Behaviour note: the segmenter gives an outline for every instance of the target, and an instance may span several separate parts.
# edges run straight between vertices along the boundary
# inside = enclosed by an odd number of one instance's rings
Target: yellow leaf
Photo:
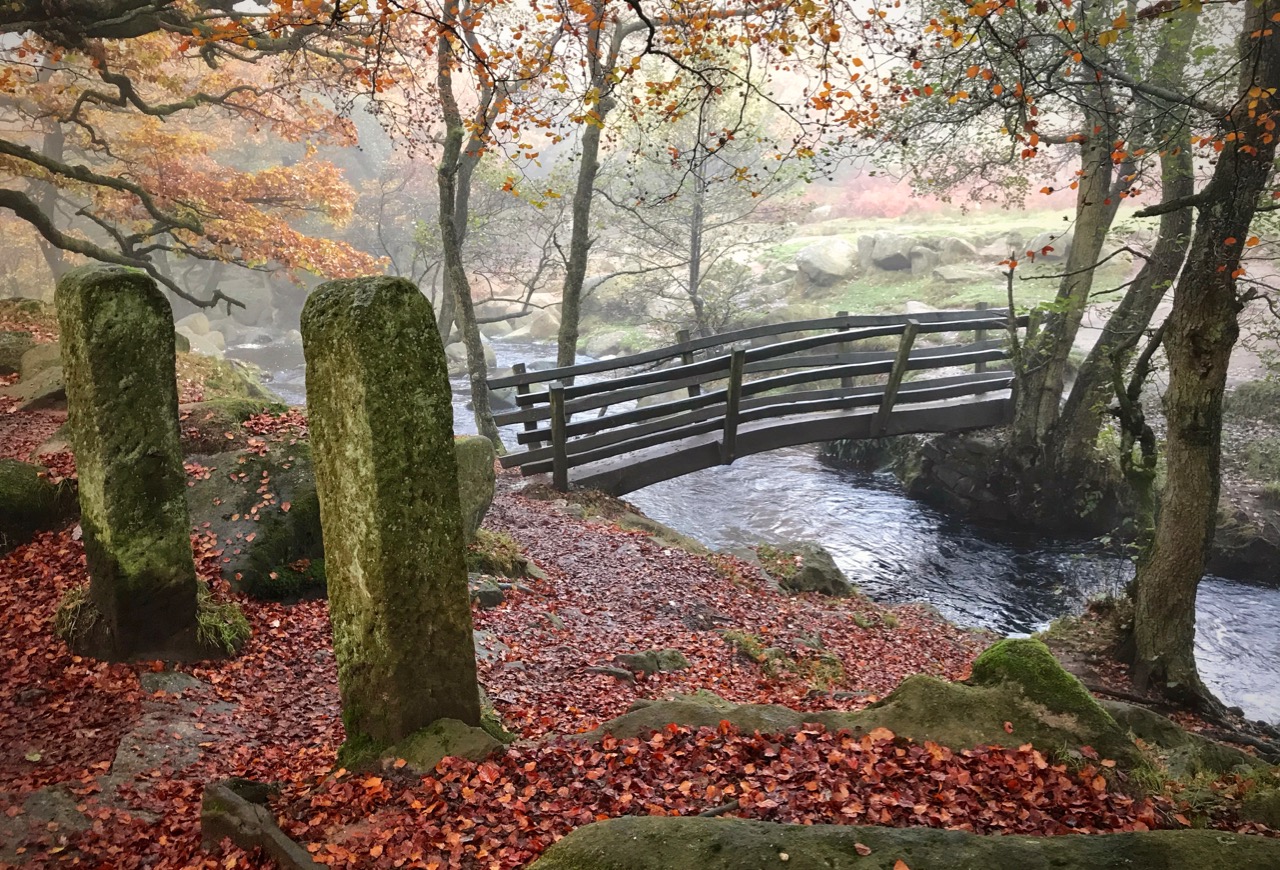
[[[1113,20],[1112,25],[1116,30],[1124,29],[1129,26],[1127,19],[1127,11],[1122,11],[1118,17]]]

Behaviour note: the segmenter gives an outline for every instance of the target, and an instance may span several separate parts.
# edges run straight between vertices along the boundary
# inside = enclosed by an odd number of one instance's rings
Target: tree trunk
[[[590,216],[595,181],[599,168],[599,152],[605,118],[613,103],[612,98],[602,98],[597,107],[598,120],[587,124],[582,134],[582,153],[572,207],[572,224],[568,258],[561,300],[561,320],[558,335],[557,366],[562,367],[575,365],[579,332],[582,291],[585,278],[590,246]]]
[[[1265,129],[1280,108],[1274,95],[1280,87],[1280,37],[1270,23],[1280,9],[1280,0],[1267,0],[1247,6],[1240,44],[1241,92],[1224,126],[1228,136],[1211,179],[1200,196],[1197,225],[1188,260],[1176,289],[1164,343],[1169,362],[1169,386],[1164,399],[1168,422],[1166,484],[1162,493],[1152,547],[1138,570],[1135,586],[1135,682],[1141,687],[1157,688],[1169,696],[1204,706],[1216,705],[1200,680],[1194,656],[1196,595],[1215,527],[1220,481],[1221,414],[1228,364],[1239,331],[1238,316],[1243,304],[1235,291],[1240,257],[1261,195],[1269,180],[1277,142]]]
[[[1028,342],[1025,371],[1019,390],[1014,429],[1014,442],[1020,454],[1032,464],[1038,463],[1044,452],[1047,437],[1059,416],[1069,357],[1092,290],[1094,269],[1118,207],[1118,197],[1110,196],[1113,175],[1112,146],[1114,140],[1108,96],[1102,95],[1086,107],[1081,147],[1081,174],[1078,179],[1076,212],[1073,243],[1065,263],[1053,310],[1036,339]]]
[[[444,272],[446,295],[452,297],[466,350],[474,419],[479,433],[491,441],[499,453],[505,452],[490,404],[484,348],[476,319],[469,282],[462,260],[462,237],[456,222],[456,210],[460,201],[459,190],[459,177],[465,128],[452,88],[451,68],[453,61],[453,50],[446,36],[438,40],[438,82],[443,117],[446,129],[445,143],[437,172],[439,195],[439,220],[445,264]],[[465,196],[461,200],[465,209]]]
[[[1095,463],[1094,451],[1104,418],[1106,405],[1115,393],[1113,386],[1117,368],[1124,371],[1159,305],[1178,276],[1187,253],[1194,217],[1190,207],[1174,210],[1162,216],[1157,241],[1148,260],[1105,325],[1104,330],[1080,370],[1052,437],[1058,467],[1073,475]],[[1184,199],[1195,193],[1193,154],[1184,143],[1188,113],[1175,104],[1147,104],[1151,149],[1159,149],[1162,199],[1166,204]],[[1200,16],[1189,9],[1176,15],[1162,28],[1158,50],[1150,68],[1149,82],[1174,92],[1184,84],[1191,44]]]

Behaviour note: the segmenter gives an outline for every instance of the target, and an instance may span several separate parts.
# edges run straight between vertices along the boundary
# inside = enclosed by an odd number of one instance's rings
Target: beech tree
[[[377,260],[346,245],[305,232],[298,226],[317,215],[337,224],[350,218],[353,196],[335,166],[315,156],[314,144],[352,144],[352,127],[332,110],[300,93],[301,81],[277,62],[279,54],[302,44],[300,36],[282,42],[218,39],[219,16],[197,15],[180,5],[72,3],[63,9],[66,17],[43,17],[24,6],[8,6],[0,15],[0,34],[9,34],[0,55],[0,106],[17,124],[0,138],[0,207],[28,224],[39,236],[45,260],[55,277],[67,268],[67,254],[143,269],[177,296],[204,307],[227,299],[217,287],[203,296],[180,284],[169,265],[173,260],[221,261],[343,275],[377,270]],[[289,158],[247,170],[224,133],[228,122],[241,132],[233,141]],[[112,25],[92,16],[99,12],[116,12]]]

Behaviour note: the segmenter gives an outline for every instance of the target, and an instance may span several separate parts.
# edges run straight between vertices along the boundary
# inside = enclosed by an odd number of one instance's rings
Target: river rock
[[[0,553],[6,552],[13,547],[25,542],[37,531],[54,528],[61,522],[74,515],[77,505],[73,487],[69,484],[54,484],[49,481],[43,468],[11,459],[0,459]]]
[[[543,341],[551,340],[557,337],[561,321],[558,310],[545,309],[535,314],[528,326],[529,336],[532,340]]]
[[[854,275],[857,258],[857,250],[850,244],[841,238],[826,238],[809,245],[796,254],[795,263],[802,274],[815,284],[822,286],[830,286]]]
[[[766,558],[766,548],[762,547],[758,551],[767,572],[784,589],[791,592],[813,592],[833,596],[844,596],[855,592],[854,587],[835,562],[829,551],[817,544],[810,542],[797,541],[769,548],[778,558]]]
[[[200,655],[196,632],[197,587],[185,493],[186,482],[179,436],[173,322],[170,304],[154,282],[142,273],[115,266],[86,266],[69,271],[58,283],[56,293],[69,412],[68,423],[77,463],[84,543],[90,581],[88,595],[67,640],[80,653],[108,659]]]
[[[908,867],[912,870],[1136,870],[1271,870],[1280,865],[1280,840],[1208,830],[1162,831],[1107,834],[1080,834],[1051,837],[979,835],[962,831],[917,827],[895,828],[842,825],[789,825],[742,819],[625,816],[580,827],[549,848],[529,870],[760,870],[765,867],[799,870],[887,870]]]
[[[190,335],[201,336],[209,334],[211,326],[208,316],[203,312],[196,312],[180,319],[175,324],[175,328],[185,329]]]
[[[330,610],[348,754],[393,744],[444,717],[478,726],[480,714],[456,455],[453,446],[453,409],[444,351],[431,304],[413,283],[400,278],[377,277],[327,282],[312,293],[302,312],[309,419],[325,548]]]
[[[504,337],[510,334],[513,330],[512,324],[505,320],[498,320],[490,322],[482,323],[479,326],[481,333],[486,337],[492,339],[496,339]]]

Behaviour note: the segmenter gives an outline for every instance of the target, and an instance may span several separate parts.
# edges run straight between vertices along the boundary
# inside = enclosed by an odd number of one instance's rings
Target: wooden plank
[[[679,445],[665,445],[644,456],[628,456],[584,470],[575,480],[577,485],[621,496],[650,485],[720,464],[720,452],[714,434]],[[784,447],[843,439],[865,439],[871,437],[875,413],[833,415],[814,419],[791,420],[738,433],[737,455],[741,457]],[[886,435],[962,431],[1005,425],[1012,420],[1012,403],[1006,395],[957,405],[904,408],[892,414]]]
[[[695,361],[694,352],[691,350],[686,350],[682,352],[680,357],[682,365],[686,367],[693,365]],[[682,329],[677,332],[677,342],[681,345],[688,345],[690,341],[690,333],[688,329]],[[689,397],[695,397],[699,395],[701,390],[700,385],[693,385],[688,388],[688,393]]]
[[[847,389],[853,387],[853,378],[845,376],[841,378],[841,387]],[[838,346],[836,356],[838,357],[847,353],[848,346],[845,343]],[[837,313],[837,317],[848,317],[848,311],[841,311]],[[847,327],[841,329],[842,332],[848,331]]]
[[[907,324],[903,332],[898,349],[881,402],[874,426],[874,432],[880,433],[884,431],[903,378],[908,369],[912,348],[920,325],[912,319]]]
[[[975,331],[974,338],[975,342],[982,342],[986,340],[987,329],[980,329]],[[980,361],[975,364],[974,369],[975,373],[981,373],[985,371],[986,361]],[[985,302],[979,302],[976,306],[977,310],[986,312],[989,308],[989,303]]]
[[[516,374],[522,374],[526,373],[526,364],[522,362],[512,365],[512,371]],[[518,396],[528,394],[531,388],[526,384],[521,384],[516,387]],[[526,421],[524,424],[524,430],[529,431],[537,428],[535,421]]]
[[[731,359],[729,383],[727,388],[726,405],[721,446],[722,450],[722,463],[726,465],[733,463],[738,424],[739,408],[742,395],[742,383],[746,352],[739,349],[733,352]]]
[[[965,321],[995,319],[1003,323],[1006,317],[1005,309],[991,309],[987,311],[946,311],[924,312],[914,315],[853,315],[748,328],[692,340],[687,347],[691,351],[704,350],[773,335],[820,330],[840,329],[873,331],[887,327],[897,327],[876,334],[897,334],[907,319],[914,317],[922,326],[922,331],[966,331],[975,327],[963,325]],[[524,384],[543,383],[574,376],[624,369],[648,363],[677,358],[686,348],[676,345],[602,361],[490,379],[489,384],[493,389]],[[932,329],[925,328],[940,323],[956,324],[948,328]]]
[[[719,404],[683,414],[569,441],[570,468],[601,460],[654,445],[676,441],[695,433],[712,432],[724,427],[725,406]],[[742,399],[738,425],[781,416],[793,416],[820,411],[847,410],[878,405],[884,388],[880,385],[841,389],[818,390],[780,396],[770,396]],[[1007,389],[1012,385],[1012,373],[969,374],[906,383],[899,391],[897,405],[931,402]],[[504,469],[552,460],[552,447],[544,447],[503,456],[501,460]],[[551,464],[539,466],[542,471],[550,470]],[[529,473],[537,473],[539,469],[530,469]]]
[[[567,492],[569,487],[569,465],[567,447],[565,400],[564,396],[565,386],[558,381],[550,387],[551,428],[553,455],[553,487],[560,492]]]
[[[825,354],[806,354],[748,363],[745,370],[747,374],[784,370],[789,368],[845,365],[853,363],[891,361],[896,357],[896,351],[856,351]],[[1005,346],[1004,339],[987,339],[981,342],[974,342],[961,345],[939,345],[914,348],[912,359],[945,356],[955,353],[968,353],[981,350],[1002,350]]]

